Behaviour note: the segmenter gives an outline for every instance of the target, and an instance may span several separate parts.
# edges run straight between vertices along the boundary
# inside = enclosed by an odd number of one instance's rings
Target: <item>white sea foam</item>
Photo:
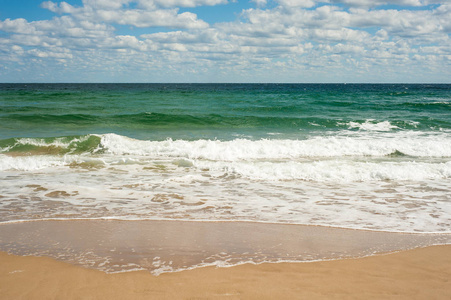
[[[367,119],[364,123],[354,122],[349,122],[348,125],[349,125],[349,129],[358,128],[359,130],[372,131],[389,131],[393,129],[397,129],[400,127],[391,124],[389,121],[376,122],[372,119]]]
[[[45,147],[55,147],[68,148],[71,144],[79,142],[83,142],[89,139],[90,135],[86,135],[78,138],[76,137],[70,138],[66,138],[62,137],[56,138],[51,142],[49,142],[44,139],[40,138],[20,138],[16,140],[16,145],[29,145]]]
[[[80,154],[17,156],[0,154],[0,180],[4,183],[0,188],[0,221],[65,218],[169,219],[247,221],[306,224],[377,230],[411,232],[451,232],[451,210],[449,191],[451,187],[451,137],[449,133],[381,132],[354,132],[339,132],[333,136],[319,136],[303,140],[260,140],[238,139],[229,141],[209,140],[188,141],[184,140],[143,141],[112,134],[101,135],[99,150]]]
[[[100,157],[91,157],[84,155],[66,155],[62,156],[48,155],[22,156],[11,156],[0,154],[0,171],[12,170],[21,171],[32,171],[60,167],[70,166],[73,164],[82,164],[94,166],[97,165],[108,165],[121,164],[134,163],[137,161],[132,158],[106,158],[106,160]]]
[[[134,155],[158,157],[182,157],[192,159],[220,160],[225,161],[291,159],[306,157],[376,156],[384,156],[392,154],[397,151],[405,155],[423,157],[451,157],[451,135],[441,135],[425,136],[417,134],[411,134],[380,136],[338,136],[316,137],[304,140],[261,140],[237,139],[230,141],[208,140],[187,141],[183,140],[149,141],[137,140],[113,134],[102,135],[101,144],[109,153],[117,155]]]
[[[67,161],[59,157],[49,156],[29,156],[13,157],[5,155],[0,155],[0,171],[11,170],[18,170],[25,171],[38,170],[53,167],[66,165]]]
[[[78,163],[85,163],[110,165],[119,164],[146,164],[154,160],[170,160],[180,167],[196,166],[201,169],[226,170],[249,177],[260,178],[319,180],[329,178],[354,178],[351,180],[389,179],[397,180],[412,179],[423,176],[423,178],[449,178],[449,165],[444,159],[451,156],[451,136],[447,134],[424,135],[413,133],[402,133],[375,136],[361,135],[344,135],[317,137],[304,140],[260,140],[238,139],[229,141],[209,140],[188,141],[184,140],[144,141],[113,134],[102,135],[99,147],[105,153],[86,153],[79,155],[48,155],[18,156],[0,155],[0,170],[35,170]],[[392,155],[404,157],[403,161],[373,161],[379,158],[388,160]],[[30,139],[27,143],[47,145],[42,141]],[[426,160],[431,158],[442,160],[438,163]]]
[[[407,162],[385,162],[381,163],[369,162],[359,162],[336,160],[326,160],[324,161],[300,162],[256,162],[252,163],[246,162],[235,162],[231,163],[202,161],[196,162],[194,165],[200,169],[207,169],[214,172],[220,171],[236,175],[255,180],[268,180],[272,181],[285,180],[302,180],[324,182],[344,182],[390,180],[397,181],[420,180],[447,179],[451,179],[451,162],[441,163]]]

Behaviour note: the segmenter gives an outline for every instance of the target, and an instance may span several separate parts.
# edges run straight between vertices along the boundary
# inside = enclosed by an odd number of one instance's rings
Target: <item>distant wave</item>
[[[446,134],[422,135],[413,132],[370,139],[366,136],[348,136],[316,137],[304,140],[259,140],[237,139],[229,141],[211,140],[198,140],[194,141],[180,140],[151,141],[139,140],[114,134],[94,135],[40,139],[26,138],[11,139],[0,141],[0,170],[37,170],[47,168],[66,166],[97,168],[120,164],[147,164],[153,161],[166,160],[179,167],[194,168],[235,175],[258,180],[360,181],[385,180],[420,180],[440,178],[451,178],[451,163],[442,159],[451,157],[451,136]]]
[[[435,130],[439,128],[451,128],[451,121],[443,121],[426,118],[415,120],[406,120],[396,119],[390,120],[338,118],[331,118],[312,115],[308,117],[287,116],[285,113],[279,116],[275,113],[268,115],[231,115],[211,114],[201,115],[157,113],[145,112],[146,113],[106,115],[84,114],[11,114],[0,118],[6,124],[15,123],[17,127],[17,122],[24,123],[28,126],[70,126],[88,126],[92,127],[103,126],[110,128],[149,129],[179,129],[183,128],[202,129],[258,129],[303,130],[340,130],[345,129],[378,130],[384,131],[391,130]]]
[[[399,134],[385,135],[374,137],[363,135],[355,135],[317,136],[302,140],[280,139],[263,139],[259,140],[239,139],[227,141],[202,139],[193,141],[168,139],[164,141],[139,140],[115,134],[111,134],[42,138],[15,138],[0,140],[0,153],[10,153],[28,155],[50,154],[57,155],[91,153],[107,153],[119,155],[133,155],[179,157],[231,161],[253,159],[289,159],[315,157],[370,156],[385,156],[399,154],[415,157],[451,157],[451,136],[445,133],[439,133],[426,135],[418,132],[400,132]],[[391,127],[389,123],[365,124],[357,124],[351,123],[350,127],[371,127],[367,130],[377,130],[386,131]]]
[[[447,135],[438,135],[424,136],[416,134],[399,135],[397,139],[392,136],[370,139],[365,136],[361,137],[339,136],[314,137],[306,140],[270,140],[266,139],[254,141],[246,139],[238,139],[230,141],[208,140],[187,141],[183,140],[149,141],[137,140],[114,134],[101,135],[101,144],[105,151],[115,154],[149,155],[154,156],[181,157],[192,159],[226,160],[230,161],[259,159],[263,160],[274,159],[297,159],[305,157],[331,157],[354,156],[384,156],[391,155],[397,151],[413,157],[451,157],[451,137]]]
[[[101,136],[93,135],[86,135],[82,136],[55,137],[45,138],[13,138],[2,140],[0,140],[0,153],[8,153],[16,155],[43,155],[47,154],[56,155],[72,154],[91,153],[98,152],[101,145]]]

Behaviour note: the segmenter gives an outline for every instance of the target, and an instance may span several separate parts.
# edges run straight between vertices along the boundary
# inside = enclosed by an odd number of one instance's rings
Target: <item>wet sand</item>
[[[155,275],[176,270],[184,270],[202,266],[214,266],[235,265],[247,262],[257,263],[268,262],[300,262],[324,260],[357,258],[435,245],[451,244],[451,234],[407,234],[345,229],[317,226],[244,222],[206,222],[160,221],[76,220],[41,221],[0,224],[0,251],[23,256],[45,256],[69,263],[110,273],[135,270],[147,270]]]
[[[356,259],[303,263],[287,263],[252,265],[248,264],[229,268],[219,268],[209,267],[155,276],[146,271],[110,274],[41,257],[23,257],[0,253],[0,299],[7,299],[449,299],[451,292],[451,246],[435,246],[390,254]]]

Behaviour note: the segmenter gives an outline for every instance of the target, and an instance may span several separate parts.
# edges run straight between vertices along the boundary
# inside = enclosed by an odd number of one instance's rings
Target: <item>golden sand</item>
[[[108,274],[41,257],[23,257],[0,253],[0,299],[168,299],[451,299],[451,246],[435,246],[392,254],[355,259],[306,263],[289,263],[236,266],[231,268],[217,268],[209,267],[175,273],[167,273],[156,277],[145,271],[114,274]]]

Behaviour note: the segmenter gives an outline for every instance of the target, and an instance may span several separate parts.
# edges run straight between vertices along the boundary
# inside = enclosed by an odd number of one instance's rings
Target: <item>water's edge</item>
[[[0,250],[11,254],[29,256],[46,256],[61,261],[110,273],[146,270],[156,275],[208,266],[232,266],[248,263],[304,262],[356,258],[389,253],[429,246],[451,244],[451,234],[414,233],[395,233],[301,225],[245,222],[206,222],[142,220],[138,221],[96,220],[67,220],[63,221],[41,221],[0,224]]]

